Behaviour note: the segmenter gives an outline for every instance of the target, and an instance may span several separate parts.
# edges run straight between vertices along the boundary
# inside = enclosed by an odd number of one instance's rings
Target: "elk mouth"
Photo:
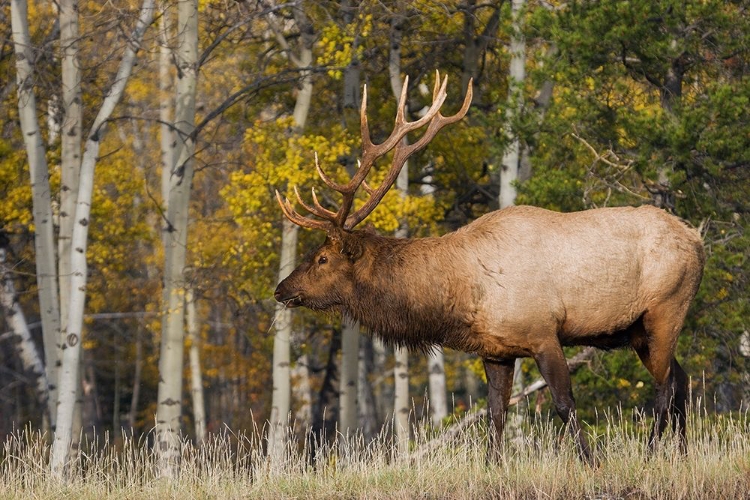
[[[283,304],[288,308],[293,308],[302,306],[302,296],[298,295],[289,296],[285,297],[277,290],[274,294],[274,299]]]

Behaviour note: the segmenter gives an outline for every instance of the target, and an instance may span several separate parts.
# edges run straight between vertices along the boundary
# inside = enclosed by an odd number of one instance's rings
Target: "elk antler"
[[[466,115],[472,100],[472,85],[470,81],[462,108],[454,115],[446,117],[440,113],[440,109],[446,98],[447,76],[441,82],[439,72],[436,72],[436,79],[433,91],[433,102],[425,114],[417,120],[409,122],[404,116],[408,81],[406,76],[398,104],[394,129],[388,138],[380,144],[374,144],[371,140],[366,112],[367,104],[367,92],[366,85],[361,107],[361,124],[362,156],[357,170],[347,184],[338,184],[325,174],[315,156],[315,167],[320,177],[327,186],[343,195],[343,201],[337,212],[326,209],[319,203],[314,188],[312,192],[313,206],[303,202],[295,186],[294,190],[298,201],[304,209],[322,220],[316,220],[305,217],[295,212],[288,199],[282,200],[281,195],[276,191],[277,200],[287,218],[298,226],[328,230],[334,228],[352,229],[369,215],[377,206],[395,181],[404,164],[409,157],[426,146],[444,126],[456,122]],[[375,161],[391,150],[395,151],[390,169],[381,185],[374,189],[369,186],[365,180]],[[356,192],[361,184],[370,197],[363,206],[350,214]],[[401,140],[410,132],[426,125],[427,129],[422,137],[413,144],[408,144]]]

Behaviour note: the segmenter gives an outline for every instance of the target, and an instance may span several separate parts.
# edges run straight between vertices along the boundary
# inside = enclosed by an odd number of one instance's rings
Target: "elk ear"
[[[380,234],[375,227],[371,222],[367,221],[364,226],[360,229],[364,232],[371,235],[376,235],[376,236],[380,235]]]
[[[364,248],[361,239],[350,233],[342,233],[341,246],[341,253],[346,256],[347,256],[350,262],[355,262],[361,257],[364,252]]]
[[[336,228],[327,232],[327,241],[331,242],[334,249],[343,255],[344,255],[352,262],[356,261],[362,256],[364,249],[361,239],[355,235],[347,231]]]

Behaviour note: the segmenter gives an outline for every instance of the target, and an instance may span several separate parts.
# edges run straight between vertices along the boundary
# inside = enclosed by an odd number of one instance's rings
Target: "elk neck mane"
[[[385,343],[415,350],[428,351],[438,345],[461,345],[468,334],[469,322],[452,314],[450,267],[445,265],[445,256],[451,252],[446,237],[407,239],[380,236],[362,231],[356,231],[365,249],[362,258],[355,264],[354,295],[346,299],[342,309],[344,315],[356,320],[372,334],[382,339]]]

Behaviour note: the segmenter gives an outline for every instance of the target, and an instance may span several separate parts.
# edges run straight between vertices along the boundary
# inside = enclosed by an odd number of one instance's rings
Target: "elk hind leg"
[[[646,368],[655,379],[656,387],[656,398],[654,408],[654,423],[648,442],[651,451],[670,421],[672,426],[679,433],[681,449],[686,449],[685,427],[687,399],[687,375],[674,357],[677,338],[681,330],[687,308],[685,305],[672,308],[666,307],[646,313],[643,318],[643,336],[633,336],[633,347]]]
[[[685,454],[687,450],[686,427],[688,396],[688,379],[687,375],[675,358],[673,358],[670,373],[670,383],[672,394],[672,399],[670,409],[671,420],[673,431],[679,435],[680,450]]]

